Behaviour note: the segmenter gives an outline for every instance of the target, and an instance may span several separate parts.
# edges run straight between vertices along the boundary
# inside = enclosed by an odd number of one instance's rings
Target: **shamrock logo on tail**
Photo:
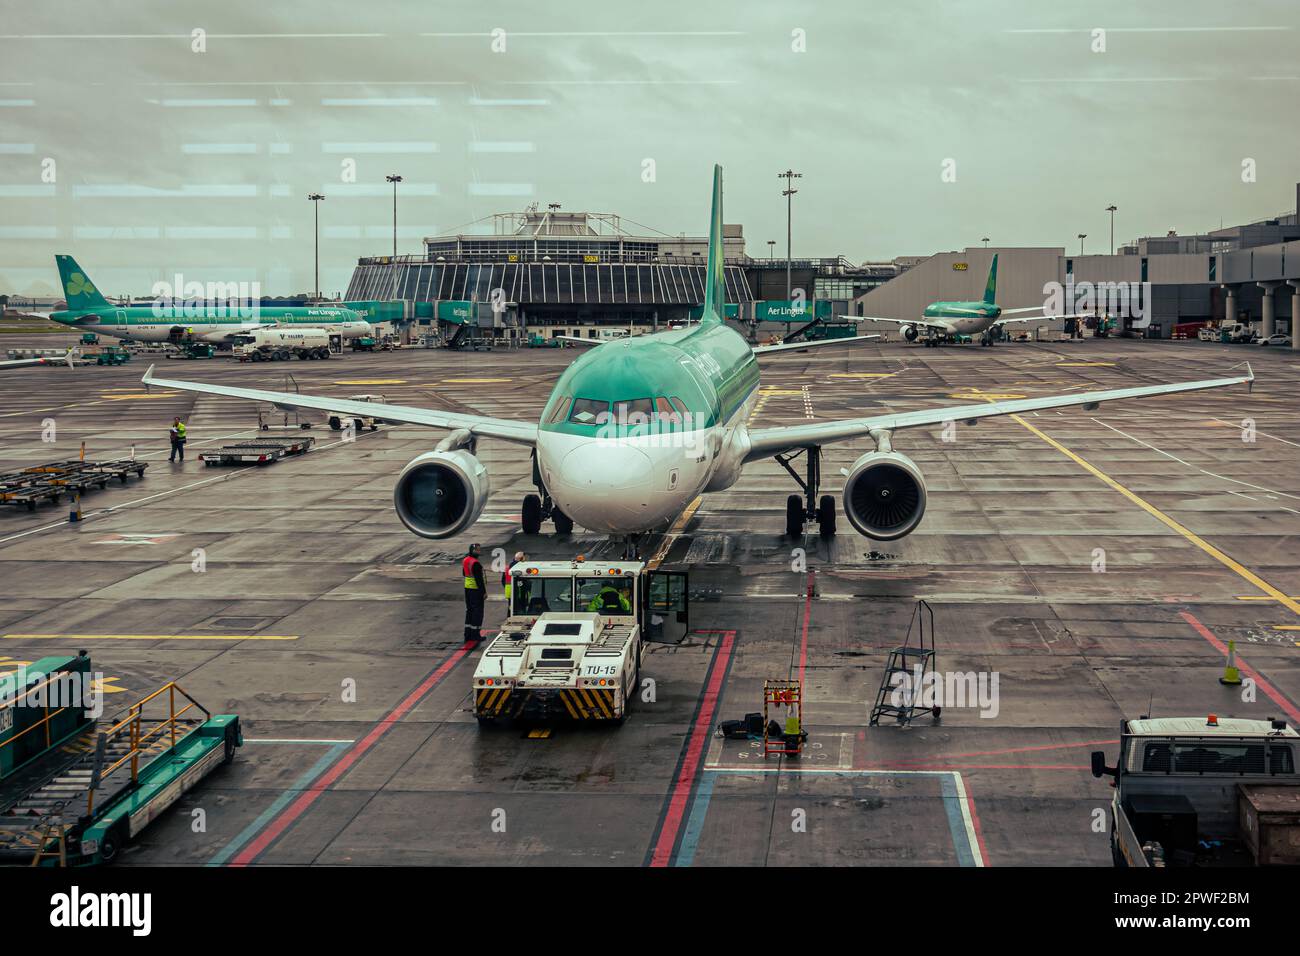
[[[96,291],[92,283],[81,272],[75,272],[70,275],[67,290],[70,295],[94,294]]]

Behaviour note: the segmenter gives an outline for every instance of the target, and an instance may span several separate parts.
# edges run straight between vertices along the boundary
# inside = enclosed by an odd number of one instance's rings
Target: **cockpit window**
[[[679,398],[674,396],[669,398],[668,400],[677,411],[683,416],[689,415],[689,410],[683,401]]]
[[[642,425],[650,423],[654,410],[654,404],[653,399],[645,398],[619,401],[615,405],[616,421],[622,425]]]
[[[564,420],[568,412],[570,403],[573,399],[569,396],[565,396],[558,401],[552,413],[547,420],[548,424],[560,422]]]
[[[568,420],[573,423],[587,425],[601,424],[608,420],[609,408],[609,402],[600,400],[581,398],[574,398],[572,409]]]
[[[659,397],[655,399],[655,406],[657,415],[661,420],[677,424],[682,423],[682,416],[672,405],[668,399],[664,397]]]

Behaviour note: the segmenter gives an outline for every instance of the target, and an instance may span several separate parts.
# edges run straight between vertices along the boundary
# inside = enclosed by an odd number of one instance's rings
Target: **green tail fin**
[[[55,255],[56,261],[62,283],[68,311],[92,310],[109,307],[109,303],[94,286],[78,263],[70,255]]]
[[[998,255],[996,253],[993,258],[984,293],[983,301],[988,304],[994,304],[996,300],[996,286],[998,259]]]
[[[715,165],[713,183],[712,206],[709,235],[707,265],[705,281],[705,299],[700,323],[721,322],[725,309],[726,294],[723,243],[723,219],[722,166]]]

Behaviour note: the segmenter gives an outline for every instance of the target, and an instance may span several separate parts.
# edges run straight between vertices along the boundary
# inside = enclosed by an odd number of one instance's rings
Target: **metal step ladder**
[[[936,720],[940,717],[941,707],[936,703],[931,706],[923,706],[919,704],[927,675],[934,671],[936,663],[933,610],[923,598],[916,603],[903,645],[891,649],[869,722],[869,726],[878,726],[882,716],[894,717],[900,726],[906,726],[920,714],[930,713]]]

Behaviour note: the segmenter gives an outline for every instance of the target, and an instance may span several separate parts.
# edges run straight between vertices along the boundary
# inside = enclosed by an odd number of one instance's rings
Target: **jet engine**
[[[850,469],[843,492],[844,511],[855,528],[862,534],[872,539],[886,541],[901,538],[915,529],[924,514],[926,503],[926,486],[921,472],[909,458],[895,451],[875,451],[862,455]]]
[[[918,331],[915,325],[908,325],[903,328],[903,335],[907,342],[914,342],[918,336]]]
[[[490,486],[486,467],[473,455],[463,448],[449,451],[433,451],[420,455],[405,466],[398,478],[394,491],[394,503],[398,516],[408,529],[421,537],[439,539],[454,536],[473,524],[481,514],[489,495]]]

